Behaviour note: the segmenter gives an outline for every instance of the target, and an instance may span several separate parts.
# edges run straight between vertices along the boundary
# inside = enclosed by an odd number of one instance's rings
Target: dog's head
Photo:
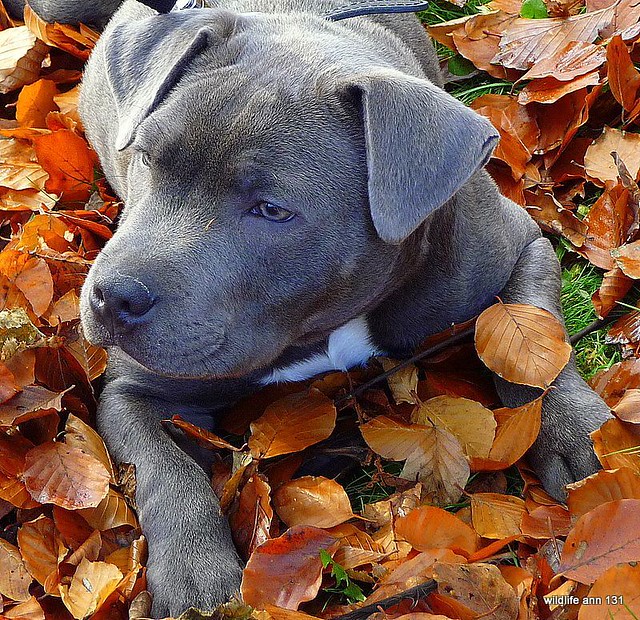
[[[92,62],[104,62],[108,79],[108,102],[84,94],[82,105],[91,137],[102,131],[91,122],[93,105],[117,109],[117,131],[95,141],[109,178],[127,204],[118,229],[93,266],[83,290],[83,322],[89,338],[101,344],[115,344],[152,371],[177,376],[237,376],[268,366],[290,347],[313,342],[380,302],[402,276],[398,272],[409,245],[416,246],[421,225],[486,162],[497,138],[490,124],[426,80],[391,68],[407,59],[388,60],[375,43],[353,37],[346,28],[306,15],[237,14],[221,10],[205,9],[161,16],[118,26],[103,38]]]

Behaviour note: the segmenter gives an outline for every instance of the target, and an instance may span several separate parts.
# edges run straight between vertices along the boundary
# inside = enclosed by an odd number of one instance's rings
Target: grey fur
[[[99,406],[98,425],[115,459],[137,464],[139,517],[150,544],[149,575],[156,616],[175,615],[189,605],[212,607],[240,585],[240,566],[205,473],[162,432],[157,421],[176,413],[213,425],[216,411],[252,389],[269,370],[304,359],[320,349],[331,331],[356,317],[365,315],[376,347],[395,355],[408,355],[428,335],[474,316],[500,296],[506,301],[533,303],[558,316],[559,267],[550,246],[524,210],[502,196],[482,168],[495,141],[495,132],[484,119],[460,105],[442,90],[435,55],[419,22],[411,16],[382,16],[331,23],[318,17],[339,0],[226,0],[221,8],[160,15],[132,0],[127,0],[113,17],[87,65],[80,104],[83,120],[110,182],[127,204],[118,230],[92,267],[82,294],[83,325],[89,338],[110,348],[108,382]],[[545,400],[542,434],[529,454],[547,490],[561,498],[565,484],[594,472],[597,466],[587,435],[610,415],[606,406],[583,382],[571,361]],[[248,215],[249,208],[264,199],[299,214],[292,221],[278,224]],[[538,392],[498,381],[498,389],[507,405],[526,403]],[[61,0],[48,5],[49,16],[66,15],[77,3]]]

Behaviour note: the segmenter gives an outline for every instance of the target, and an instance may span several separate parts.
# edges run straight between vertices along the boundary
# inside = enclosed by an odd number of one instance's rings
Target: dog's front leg
[[[170,412],[170,406],[143,395],[140,387],[120,378],[108,383],[102,395],[98,412],[98,428],[116,462],[134,463],[136,467],[136,497],[141,525],[149,543],[148,581],[153,597],[153,617],[176,616],[190,606],[207,609],[227,600],[239,587],[242,571],[231,537],[227,521],[220,513],[219,505],[204,471],[174,443],[161,427],[160,420]]]
[[[561,372],[543,401],[542,424],[540,435],[528,454],[529,460],[541,479],[547,491],[559,500],[564,498],[566,484],[579,480],[595,472],[599,467],[588,433],[597,429],[610,415],[609,409],[596,393],[592,391],[579,375],[572,355],[571,360]],[[561,277],[559,264],[548,239],[539,238],[526,247],[520,256],[507,284],[500,295],[503,302],[529,304],[548,310],[561,321],[560,296]],[[496,383],[500,397],[506,406],[515,407],[532,400],[540,394],[540,390],[510,383],[496,377]]]

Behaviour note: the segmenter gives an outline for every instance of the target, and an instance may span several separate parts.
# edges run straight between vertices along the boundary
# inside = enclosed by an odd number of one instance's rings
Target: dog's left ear
[[[385,242],[397,244],[404,240],[436,209],[442,205],[480,168],[486,164],[498,140],[498,134],[489,121],[465,106],[429,81],[411,76],[392,69],[379,69],[372,73],[354,78],[346,87],[352,91],[355,87],[360,99],[367,155],[369,197],[372,219],[378,233]]]

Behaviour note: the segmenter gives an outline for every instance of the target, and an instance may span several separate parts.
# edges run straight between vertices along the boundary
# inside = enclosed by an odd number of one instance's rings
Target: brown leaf
[[[271,488],[263,474],[255,473],[247,481],[241,490],[236,508],[231,514],[229,518],[234,540],[245,558],[250,556],[256,548],[270,538],[269,532],[274,513],[270,500]]]
[[[67,549],[63,543],[52,519],[45,516],[40,516],[36,520],[24,523],[18,532],[18,543],[25,565],[31,574],[44,588],[46,593],[57,595],[59,582],[58,566],[67,553]]]
[[[527,211],[543,229],[553,233],[562,235],[577,247],[582,246],[585,241],[588,228],[587,224],[581,220],[571,211],[563,207],[555,198],[552,193],[539,190],[535,192],[531,191],[525,191]]]
[[[3,612],[2,618],[9,620],[46,620],[45,614],[41,606],[34,597],[30,597],[28,600],[18,604],[10,609]]]
[[[18,394],[8,401],[0,405],[0,427],[9,427],[25,421],[34,417],[38,417],[38,414],[53,409],[60,412],[62,408],[62,396],[67,392],[62,392],[58,393],[50,391],[43,387],[34,385],[35,386],[27,386]]]
[[[334,429],[337,415],[333,402],[318,390],[311,387],[307,392],[296,393],[285,397],[269,405],[262,416],[250,424],[251,434],[248,444],[254,458],[267,458],[299,451],[329,437]]]
[[[640,14],[640,9],[633,0],[618,0],[612,6],[596,11],[567,18],[527,19],[518,19],[513,22],[506,33],[502,37],[499,44],[500,51],[491,62],[502,64],[506,67],[524,70],[528,69],[541,60],[552,56],[560,49],[566,46],[567,41],[581,41],[592,42],[599,36],[605,37],[636,22]],[[609,31],[609,35],[605,35],[603,31]]]
[[[69,586],[60,585],[60,594],[63,602],[74,618],[80,620],[94,613],[105,601],[116,588],[124,576],[115,565],[102,562],[92,562],[83,558],[72,578]]]
[[[78,511],[91,527],[101,531],[107,530],[126,525],[132,527],[137,527],[138,523],[135,515],[128,505],[123,495],[110,487],[107,494],[96,507],[85,508]]]
[[[338,540],[339,546],[333,557],[334,561],[347,570],[371,563],[378,562],[385,558],[384,548],[371,537],[370,535],[351,524],[342,524],[340,533],[341,535]],[[337,536],[339,534],[335,530],[331,532]]]
[[[107,355],[104,349],[88,342],[80,332],[75,339],[71,338],[66,338],[64,349],[70,353],[79,364],[86,375],[89,381],[93,381],[105,372],[107,361]]]
[[[305,526],[294,526],[278,538],[269,540],[257,548],[249,559],[244,570],[241,591],[243,599],[246,603],[258,609],[264,609],[266,605],[273,605],[287,609],[296,610],[301,602],[314,599],[319,590],[322,579],[322,564],[319,553],[321,549],[332,550],[336,542],[335,538],[321,529]]]
[[[285,483],[278,488],[273,497],[274,506],[278,514],[287,526],[305,525],[323,528],[330,528],[354,517],[349,499],[343,487],[333,480],[320,476],[305,476]]]
[[[517,98],[513,96],[492,94],[486,94],[474,100],[471,106],[475,111],[489,118],[500,134],[499,143],[492,156],[503,161],[512,169],[514,179],[518,180],[525,174],[526,165],[531,159],[538,144],[539,132],[535,117],[524,107],[518,104]]]
[[[592,302],[596,311],[597,315],[601,318],[605,317],[617,306],[617,302],[623,299],[633,285],[633,281],[624,275],[618,266],[605,273],[600,287],[592,296]]]
[[[495,620],[514,620],[518,617],[519,601],[513,588],[505,581],[497,567],[489,564],[451,564],[439,563],[434,566],[434,577],[438,583],[438,593],[454,596],[456,600],[480,615],[486,615]]]
[[[594,86],[600,83],[601,79],[598,70],[577,77],[570,81],[562,81],[552,77],[547,77],[533,80],[526,85],[518,95],[518,103],[523,106],[534,102],[549,105],[561,100],[566,96],[572,93],[580,91],[590,86]]]
[[[601,504],[622,499],[640,499],[640,474],[626,466],[615,470],[600,471],[580,481],[567,485],[568,492],[567,503],[571,514],[576,518],[589,512]]]
[[[622,245],[619,247],[611,250],[611,255],[615,261],[616,264],[627,277],[634,279],[640,278],[640,241],[634,241],[634,242]]]
[[[590,604],[582,604],[578,612],[578,620],[602,620],[611,618],[617,620],[635,620],[640,609],[640,566],[623,564],[609,568],[596,580],[588,594]]]
[[[49,442],[32,449],[26,456],[26,467],[24,478],[26,485],[33,498],[42,503],[52,503],[68,509],[96,507],[107,494],[110,475],[103,465],[94,457],[74,447],[70,447],[61,443]]]
[[[421,403],[412,414],[411,419],[413,423],[425,425],[430,422],[438,427],[442,427],[449,431],[460,443],[467,457],[487,458],[495,437],[496,422],[492,412],[477,402],[464,398],[456,398],[448,396],[438,396]]]
[[[568,536],[562,551],[561,564],[558,571],[568,578],[573,579],[581,583],[590,584],[604,574],[611,567],[622,562],[637,561],[640,556],[640,499],[622,499],[603,504],[579,518]]]
[[[33,127],[46,128],[46,117],[48,113],[57,109],[54,98],[57,93],[57,89],[55,83],[50,80],[44,79],[40,79],[34,83],[23,87],[18,97],[16,112],[16,119],[21,126],[26,127]]]
[[[398,518],[396,522],[396,529],[397,535],[404,539],[419,551],[426,551],[439,548],[446,548],[463,555],[468,556],[478,548],[478,537],[474,530],[452,514],[442,509],[431,506],[422,506],[411,511],[407,516]]]
[[[0,255],[0,274],[6,276],[8,282],[18,288],[29,302],[36,315],[41,316],[47,309],[53,298],[53,279],[47,263],[42,259],[12,250],[6,249]]]
[[[202,447],[210,449],[227,449],[233,451],[239,451],[239,449],[220,437],[209,431],[183,420],[180,416],[174,415],[168,422],[185,433],[189,438],[195,441]]]
[[[391,375],[387,380],[390,389],[396,404],[405,403],[416,404],[415,395],[418,384],[418,368],[413,364],[407,366]],[[385,372],[396,366],[399,362],[390,358],[380,357],[378,359],[382,365]]]
[[[116,479],[113,464],[102,439],[94,429],[73,414],[70,414],[65,425],[65,432],[64,441],[67,446],[77,448],[94,457],[103,465],[110,475],[111,483],[116,484]]]
[[[485,538],[498,539],[520,534],[520,523],[526,511],[524,500],[514,496],[495,493],[476,493],[471,495],[471,504],[473,524],[474,528],[479,535]]]
[[[410,480],[420,480],[425,487],[425,492],[430,494],[434,503],[443,504],[454,502],[458,499],[469,477],[469,465],[458,440],[444,428],[440,428],[432,424],[427,425],[409,424],[383,416],[379,416],[359,427],[366,442],[375,452],[388,459],[395,460],[406,460],[400,477]]]
[[[640,72],[635,68],[628,49],[621,37],[618,35],[613,37],[607,46],[607,73],[609,85],[612,93],[615,98],[627,112],[631,112],[630,119],[636,115],[635,109],[637,104],[640,87]]]
[[[579,40],[569,40],[561,47],[557,48],[552,55],[545,55],[522,76],[520,80],[530,80],[551,77],[558,81],[567,82],[572,81],[581,76],[591,73],[600,67],[605,61],[607,57],[607,51],[601,46]]]
[[[0,538],[0,594],[14,601],[25,601],[30,598],[29,587],[32,581],[32,578],[24,564],[18,549],[6,541]]]
[[[622,467],[629,467],[640,474],[640,460],[638,456],[640,452],[640,429],[635,425],[626,424],[616,419],[612,419],[605,422],[600,429],[591,433],[594,444],[594,449],[604,469],[614,469]]]
[[[566,536],[570,529],[572,524],[571,517],[568,510],[562,506],[558,505],[542,505],[534,509],[529,513],[523,515],[520,527],[523,535],[535,539],[546,540],[560,536]]]
[[[27,26],[20,26],[0,31],[0,93],[7,93],[35,81],[39,76],[42,63],[48,51],[48,47],[28,30]]]
[[[608,369],[597,374],[591,381],[591,385],[596,392],[602,397],[609,407],[614,407],[620,400],[627,389],[640,389],[640,360],[636,359],[630,359],[614,364]]]
[[[549,386],[568,362],[572,351],[570,344],[565,339],[565,333],[562,325],[552,314],[545,310],[525,304],[509,304],[497,303],[481,313],[476,323],[475,342],[479,356],[492,371],[510,382],[544,388]]]
[[[585,170],[590,179],[597,184],[603,186],[608,182],[618,183],[619,172],[611,153],[616,152],[622,160],[633,178],[637,177],[640,170],[640,135],[605,126],[603,132],[587,150],[585,157]]]
[[[613,409],[615,416],[621,421],[633,424],[640,424],[640,389],[631,389],[626,391],[622,398]]]
[[[61,196],[65,202],[86,202],[89,198],[94,177],[94,170],[95,158],[84,140],[72,131],[64,129],[37,137],[33,140],[38,160],[43,167],[49,174],[49,178],[45,184],[46,191]]]

